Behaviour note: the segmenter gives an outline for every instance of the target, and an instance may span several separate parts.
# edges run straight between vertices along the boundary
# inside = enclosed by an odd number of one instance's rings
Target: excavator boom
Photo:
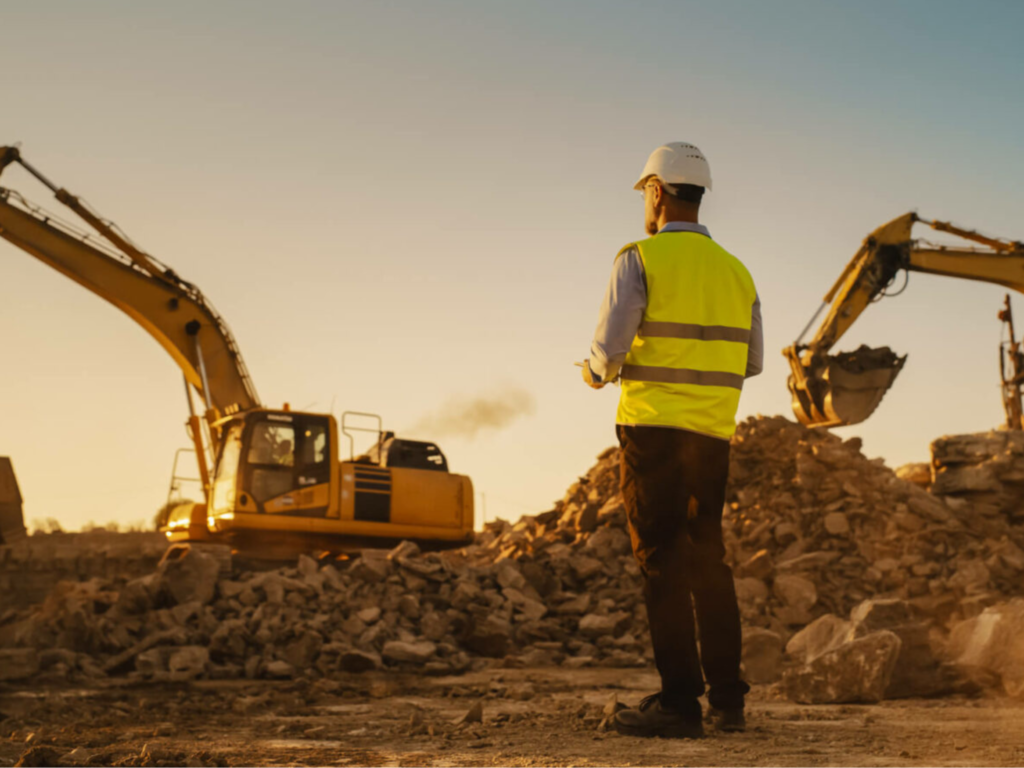
[[[57,189],[27,165],[29,170],[54,190],[58,198],[87,220],[103,237],[85,233],[34,206],[13,190],[0,187],[0,236],[124,311],[150,334],[169,353],[207,405],[208,414],[227,415],[259,407],[260,402],[230,330],[198,289],[176,276],[174,272],[135,248],[126,237],[63,189]],[[0,171],[8,165],[21,159],[14,148],[0,148]]]
[[[929,221],[909,212],[881,226],[869,235],[824,298],[821,310],[829,308],[825,318],[810,342],[802,343],[804,334],[782,352],[792,368],[788,381],[794,413],[803,424],[815,427],[831,427],[861,423],[873,413],[905,364],[906,356],[898,356],[886,347],[873,349],[863,346],[854,352],[831,355],[830,350],[870,304],[884,296],[901,271],[942,275],[998,284],[1024,292],[1024,244],[989,237],[942,222]],[[928,247],[911,237],[911,229],[917,221],[936,229],[981,244],[983,248]]]

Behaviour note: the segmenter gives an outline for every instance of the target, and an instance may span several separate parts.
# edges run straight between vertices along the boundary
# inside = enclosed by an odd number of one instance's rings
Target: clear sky
[[[504,430],[437,438],[455,471],[467,473],[487,496],[488,517],[543,511],[614,439],[615,388],[591,392],[572,362],[586,356],[613,257],[622,245],[642,235],[642,203],[631,187],[650,150],[671,139],[695,142],[708,156],[716,185],[701,213],[714,238],[748,264],[763,300],[767,365],[744,391],[740,415],[790,413],[782,348],[793,340],[867,232],[908,209],[1013,239],[1023,239],[1024,4],[1016,2],[709,2],[186,2],[47,2],[1,3],[0,28],[5,63],[0,96],[0,145],[20,141],[26,158],[120,224],[138,243],[201,287],[231,325],[264,402],[301,408],[376,411],[398,432],[437,421],[455,399],[530,394],[534,409]],[[88,522],[148,520],[164,500],[174,451],[185,444],[182,377],[168,356],[126,316],[17,249],[0,241],[0,455],[11,455],[26,499],[26,519],[55,517],[70,529]],[[874,417],[840,433],[863,435],[866,452],[895,464],[927,458],[929,440],[944,433],[985,431],[1003,420],[998,388],[999,288],[915,275],[906,293],[871,308],[838,347],[888,344],[911,358]],[[53,210],[60,205],[17,168],[0,180]]]

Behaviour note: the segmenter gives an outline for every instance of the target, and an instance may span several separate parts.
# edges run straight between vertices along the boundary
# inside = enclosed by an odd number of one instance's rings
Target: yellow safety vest
[[[691,232],[665,232],[625,247],[620,254],[633,247],[638,250],[646,276],[647,304],[642,324],[621,369],[621,393],[616,423],[627,425],[648,425],[680,428],[728,440],[736,430],[735,418],[747,364],[753,305],[757,297],[754,282],[742,263],[705,235]]]

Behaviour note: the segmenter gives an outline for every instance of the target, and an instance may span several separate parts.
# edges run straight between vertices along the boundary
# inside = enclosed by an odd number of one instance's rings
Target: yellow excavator
[[[829,354],[836,343],[869,305],[887,295],[902,271],[908,280],[910,271],[995,283],[1024,293],[1024,243],[989,237],[943,222],[924,219],[909,212],[877,228],[863,242],[794,344],[782,351],[792,368],[788,381],[794,413],[802,424],[813,427],[831,427],[861,423],[873,413],[907,360],[886,347],[873,349],[864,346],[851,353]],[[917,222],[977,244],[982,247],[949,247],[911,238],[911,229]],[[801,343],[825,308],[828,312],[811,341]]]
[[[474,525],[474,495],[470,478],[450,472],[444,455],[434,443],[401,439],[383,430],[379,415],[346,411],[339,421],[332,415],[269,408],[262,405],[229,327],[196,286],[132,243],[116,225],[102,218],[77,197],[52,183],[22,157],[17,147],[0,147],[0,171],[18,163],[95,231],[88,233],[39,208],[14,190],[0,186],[0,236],[122,310],[148,332],[172,357],[183,373],[189,412],[187,430],[194,447],[205,501],[176,506],[166,514],[161,527],[171,542],[220,544],[255,558],[290,558],[301,552],[342,553],[368,546],[389,546],[405,538],[416,541],[426,548],[458,547],[472,540]],[[354,436],[358,430],[375,434],[373,448],[358,457],[354,455]],[[339,434],[348,438],[348,458],[343,460]]]

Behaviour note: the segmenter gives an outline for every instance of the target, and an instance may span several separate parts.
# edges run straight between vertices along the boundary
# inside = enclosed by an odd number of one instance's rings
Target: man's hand
[[[582,368],[582,376],[585,383],[593,389],[600,389],[605,386],[606,382],[595,380],[595,379],[587,360],[581,364]]]

